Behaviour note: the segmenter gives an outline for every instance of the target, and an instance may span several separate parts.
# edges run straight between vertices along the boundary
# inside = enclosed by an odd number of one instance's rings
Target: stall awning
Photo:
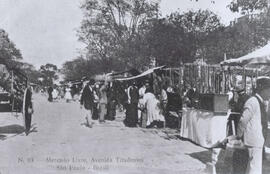
[[[261,48],[256,50],[255,51],[248,54],[239,58],[226,60],[226,61],[221,62],[221,65],[241,66],[253,64],[262,65],[270,65],[270,43],[268,43],[268,44]]]
[[[153,68],[152,68],[136,76],[129,77],[125,78],[119,78],[114,80],[123,81],[131,80],[143,77],[152,73],[156,70],[164,68],[166,66],[161,66]]]

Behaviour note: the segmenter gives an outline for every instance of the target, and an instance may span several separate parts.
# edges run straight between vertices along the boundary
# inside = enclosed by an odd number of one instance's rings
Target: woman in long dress
[[[146,126],[148,126],[148,127],[152,125],[154,121],[159,122],[163,122],[165,121],[164,117],[160,108],[160,104],[159,101],[151,91],[152,90],[146,90],[146,92],[143,98],[143,104],[146,109],[147,117],[147,122]]]
[[[65,97],[66,102],[70,102],[68,101],[72,100],[71,92],[71,88],[68,87],[66,90]]]
[[[59,94],[57,90],[58,89],[53,89],[52,96],[55,101],[58,97],[58,93]]]

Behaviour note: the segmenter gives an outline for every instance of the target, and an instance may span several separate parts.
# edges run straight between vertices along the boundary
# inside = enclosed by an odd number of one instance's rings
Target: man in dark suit
[[[48,93],[48,101],[51,102],[52,102],[53,98],[52,96],[53,88],[54,87],[50,86],[47,91]]]
[[[91,86],[92,85],[94,84],[94,80],[89,80],[91,81],[86,81],[82,93],[80,100],[81,108],[83,108],[84,107],[86,115],[86,126],[91,127],[92,127],[92,116],[94,104],[94,97],[93,90]]]

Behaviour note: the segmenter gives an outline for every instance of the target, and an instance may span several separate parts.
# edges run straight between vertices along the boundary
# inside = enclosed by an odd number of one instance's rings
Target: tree
[[[58,79],[57,72],[58,71],[57,66],[49,63],[45,64],[47,65],[41,65],[39,72],[41,73],[41,77],[43,78],[42,85],[46,86],[50,86],[53,85],[53,81]]]
[[[140,35],[140,26],[145,23],[148,19],[157,18],[159,14],[158,12],[159,2],[150,2],[146,0],[85,0],[84,1],[81,7],[84,13],[84,18],[78,33],[79,37],[79,40],[85,43],[90,57],[101,60],[104,64],[111,63],[115,61],[119,62],[123,62],[124,67],[131,67],[135,66],[139,67],[138,59],[146,58],[141,55],[138,42],[140,42],[138,35]],[[114,68],[109,64],[104,71],[112,70]]]
[[[22,66],[21,64],[20,68],[24,73],[27,77],[29,82],[36,84],[39,84],[39,80],[38,82],[39,77],[43,76],[42,75],[32,64],[26,63],[22,63]]]
[[[217,15],[210,11],[206,10],[199,10],[197,11],[189,11],[184,13],[176,12],[173,13],[164,19],[152,20],[152,23],[148,24],[148,32],[146,36],[148,43],[147,43],[151,51],[151,55],[157,58],[158,63],[173,66],[177,66],[181,63],[192,62],[197,58],[203,58],[208,59],[208,51],[212,51],[207,47],[213,47],[214,43],[212,41],[213,37],[210,37],[212,33],[217,31],[224,27],[221,23]]]
[[[265,8],[267,8],[268,4],[268,0],[232,0],[232,1],[229,5],[230,10],[234,12],[242,12],[240,13],[244,14],[250,13],[256,10],[261,10]]]
[[[16,48],[15,44],[9,39],[8,35],[9,34],[4,31],[6,30],[0,29],[0,63],[4,63],[8,65],[12,66],[13,63],[14,65],[14,61],[17,60],[22,59],[22,56],[20,50]]]

